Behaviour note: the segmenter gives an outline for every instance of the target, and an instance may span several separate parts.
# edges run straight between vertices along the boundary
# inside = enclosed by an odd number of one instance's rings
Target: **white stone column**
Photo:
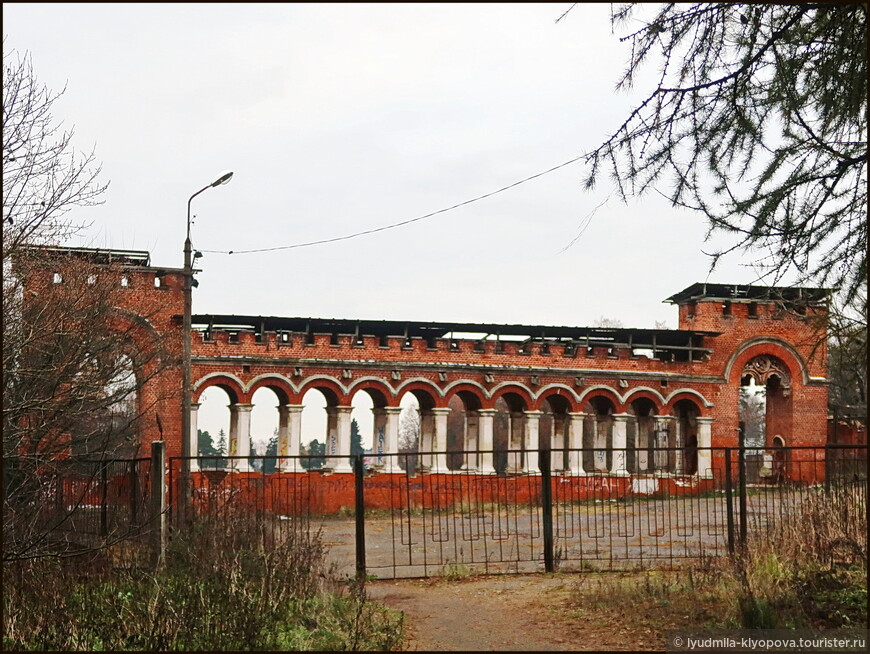
[[[435,417],[431,410],[419,410],[420,422],[420,430],[418,442],[418,452],[432,452],[434,449],[434,439]],[[431,470],[433,466],[433,454],[420,454],[420,467],[427,471]]]
[[[385,452],[392,454],[398,453],[399,447],[399,419],[402,407],[384,407],[385,417]],[[398,467],[398,457],[394,456],[387,456],[385,459],[385,472],[399,473],[403,471]]]
[[[252,404],[238,404],[230,405],[231,418],[229,451],[231,456],[245,457],[238,459],[230,459],[229,464],[234,471],[245,472],[251,469],[249,460],[251,443],[250,434],[250,424],[251,412],[253,408]]]
[[[386,414],[383,408],[377,407],[372,407],[373,419],[373,451],[376,457],[375,461],[378,468],[382,468],[385,464],[387,457],[382,456],[386,451]]]
[[[353,468],[350,461],[351,445],[351,418],[352,406],[337,406],[335,409],[337,417],[337,426],[336,439],[337,455],[332,466],[333,472],[340,472],[342,473],[353,472]]]
[[[672,457],[672,452],[660,448],[665,448],[670,447],[670,423],[673,419],[673,416],[661,415],[654,416],[655,422],[655,440],[654,445],[656,449],[654,455],[655,469],[658,471],[664,471],[673,472],[671,465]]]
[[[540,418],[544,413],[541,411],[525,411],[526,421],[526,443],[525,448],[526,452],[525,463],[525,471],[530,474],[539,474],[539,424]]]
[[[698,463],[698,476],[706,478],[712,478],[712,452],[710,449],[712,441],[712,424],[713,418],[707,417],[697,417],[698,431],[697,437],[698,441],[697,459]]]
[[[626,467],[626,454],[625,450],[627,443],[627,422],[631,416],[627,414],[614,414],[612,417],[613,421],[612,428],[612,450],[611,473],[617,475],[623,476],[628,474]]]
[[[507,472],[516,474],[524,471],[524,461],[525,453],[524,449],[525,435],[525,415],[523,411],[514,411],[510,413],[509,421],[508,458]]]
[[[481,450],[479,471],[484,474],[490,474],[495,473],[493,462],[494,422],[495,409],[481,409],[478,411],[479,419],[479,446]]]
[[[279,414],[279,435],[278,452],[285,457],[297,457],[300,451],[301,441],[301,428],[303,405],[288,405],[278,406]],[[286,472],[303,470],[300,460],[293,458],[279,459],[279,466],[278,470]]]
[[[569,412],[570,423],[569,426],[569,470],[571,474],[582,475],[586,474],[583,464],[582,456],[583,434],[583,428],[584,420],[587,414],[583,412]]]
[[[201,404],[192,402],[190,405],[190,452],[193,457],[200,456],[198,449],[199,440],[198,435],[198,410]],[[198,472],[200,468],[198,458],[194,458],[190,460],[190,472]]]
[[[338,446],[338,415],[336,407],[326,406],[324,409],[327,417],[326,426],[325,461],[324,468],[332,470],[337,463],[339,451]]]
[[[465,410],[465,427],[464,450],[473,452],[467,452],[465,462],[461,469],[471,471],[477,471],[479,467],[479,454],[473,450],[478,450],[479,420],[479,415],[477,410]]]
[[[433,471],[446,473],[448,472],[447,459],[447,422],[451,409],[446,408],[433,408],[431,411],[434,417],[433,449],[436,453],[434,458]]]

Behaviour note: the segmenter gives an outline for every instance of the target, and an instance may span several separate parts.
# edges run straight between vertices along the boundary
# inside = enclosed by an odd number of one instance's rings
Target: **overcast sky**
[[[207,191],[194,200],[194,248],[233,251],[284,246],[341,236],[421,216],[493,191],[570,160],[594,148],[621,124],[645,86],[630,95],[613,90],[630,53],[611,29],[608,4],[578,4],[559,24],[567,4],[201,4],[191,5],[3,4],[4,50],[30,51],[37,78],[54,90],[68,87],[54,114],[76,130],[74,142],[82,151],[94,148],[110,185],[103,205],[74,212],[76,219],[90,224],[73,245],[150,250],[153,264],[181,267],[187,199],[227,169],[235,172],[231,183]],[[660,301],[696,281],[751,283],[757,278],[749,257],[731,256],[710,278],[703,217],[670,207],[656,192],[625,205],[613,196],[606,176],[594,193],[583,191],[584,166],[580,161],[497,195],[403,227],[332,244],[254,254],[204,254],[193,312],[347,318],[589,325],[604,315],[630,327],[652,327],[659,320],[676,329],[676,309]]]

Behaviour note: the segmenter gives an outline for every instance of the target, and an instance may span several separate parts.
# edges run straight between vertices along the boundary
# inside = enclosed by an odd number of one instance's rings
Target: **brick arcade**
[[[313,388],[326,397],[327,468],[334,473],[350,472],[351,406],[356,393],[367,393],[373,405],[377,452],[398,452],[400,402],[407,393],[414,394],[420,409],[420,453],[422,470],[514,474],[537,472],[539,450],[551,450],[553,470],[572,477],[681,476],[712,477],[722,466],[721,453],[706,448],[737,447],[741,422],[738,399],[740,386],[752,383],[766,388],[765,448],[772,452],[783,446],[823,446],[828,438],[826,356],[823,326],[828,295],[827,290],[696,283],[666,299],[680,312],[677,330],[330,319],[225,315],[193,316],[191,451],[196,452],[197,403],[206,389],[217,385],[228,394],[230,407],[229,454],[243,456],[250,452],[250,417],[255,391],[266,386],[278,397],[279,455],[286,458],[300,454],[302,397]],[[124,310],[135,313],[140,303],[160,306],[147,316],[147,337],[164,340],[170,353],[181,351],[184,271],[151,265],[149,253],[59,249],[59,253],[93,257],[111,255],[125,293]],[[143,443],[165,439],[169,456],[181,455],[181,377],[179,358],[173,354],[163,372],[146,382],[140,394],[144,415],[139,433]],[[793,465],[801,456],[797,449],[782,464],[785,473],[807,468]],[[392,457],[379,457],[383,472],[398,472]],[[240,474],[248,470],[248,459],[236,459],[232,465]]]

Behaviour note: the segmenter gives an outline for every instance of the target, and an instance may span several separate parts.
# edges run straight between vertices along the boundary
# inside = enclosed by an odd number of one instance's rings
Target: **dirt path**
[[[576,579],[575,575],[536,575],[481,576],[452,582],[443,579],[380,581],[369,582],[366,587],[370,597],[404,613],[409,636],[405,650],[452,651],[535,651],[620,650],[649,649],[649,643],[641,643],[620,624],[577,620],[565,606],[565,601]]]

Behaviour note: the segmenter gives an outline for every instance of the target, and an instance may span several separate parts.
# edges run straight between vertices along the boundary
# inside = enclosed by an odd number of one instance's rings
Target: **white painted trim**
[[[562,389],[568,391],[571,397],[572,397],[576,403],[581,401],[581,396],[578,395],[574,389],[567,385],[559,383],[551,383],[541,388],[536,394],[532,394],[533,399],[537,403],[552,389]]]
[[[598,384],[587,388],[580,394],[578,401],[582,405],[588,395],[595,390],[606,390],[613,394],[618,400],[620,404],[624,404],[624,400],[618,391],[611,387],[602,384]]]
[[[660,392],[650,387],[638,387],[628,390],[623,398],[623,404],[630,402],[631,396],[638,393],[642,391],[646,391],[652,393],[661,403],[662,408],[667,402]]]
[[[715,405],[711,402],[710,402],[699,392],[693,389],[684,387],[685,388],[676,389],[668,395],[665,404],[669,404],[676,395],[681,394],[689,394],[698,397],[707,409]]]
[[[276,379],[285,382],[294,392],[298,393],[298,389],[289,378],[279,373],[263,373],[250,380],[243,390],[248,394],[255,384],[264,379]]]
[[[373,376],[366,376],[353,381],[347,388],[347,392],[350,396],[356,393],[356,387],[367,381],[376,381],[378,386],[383,386],[390,393],[386,396],[396,398],[396,390],[389,384],[387,380]]]
[[[214,373],[209,373],[195,382],[193,386],[193,392],[195,392],[206,382],[210,379],[221,377],[227,378],[233,380],[238,386],[242,393],[247,393],[246,386],[240,378],[231,373],[225,372],[212,372]]]
[[[417,382],[422,382],[431,388],[436,397],[444,398],[444,392],[438,387],[436,383],[429,379],[418,377],[416,378],[412,378],[402,382],[396,389],[394,397],[400,397],[403,393],[403,389],[410,384]]]
[[[442,397],[446,397],[451,389],[457,386],[462,385],[468,385],[473,386],[477,388],[481,391],[482,397],[486,399],[490,399],[490,395],[484,387],[478,383],[474,381],[466,379],[458,380],[449,384],[449,385],[444,388],[444,392]]]
[[[348,388],[337,379],[327,375],[314,375],[316,376],[305,377],[299,382],[297,393],[303,394],[302,389],[312,381],[319,380],[324,380],[333,382],[341,389],[344,394],[347,394]],[[311,387],[307,390],[311,390],[315,387]]]

